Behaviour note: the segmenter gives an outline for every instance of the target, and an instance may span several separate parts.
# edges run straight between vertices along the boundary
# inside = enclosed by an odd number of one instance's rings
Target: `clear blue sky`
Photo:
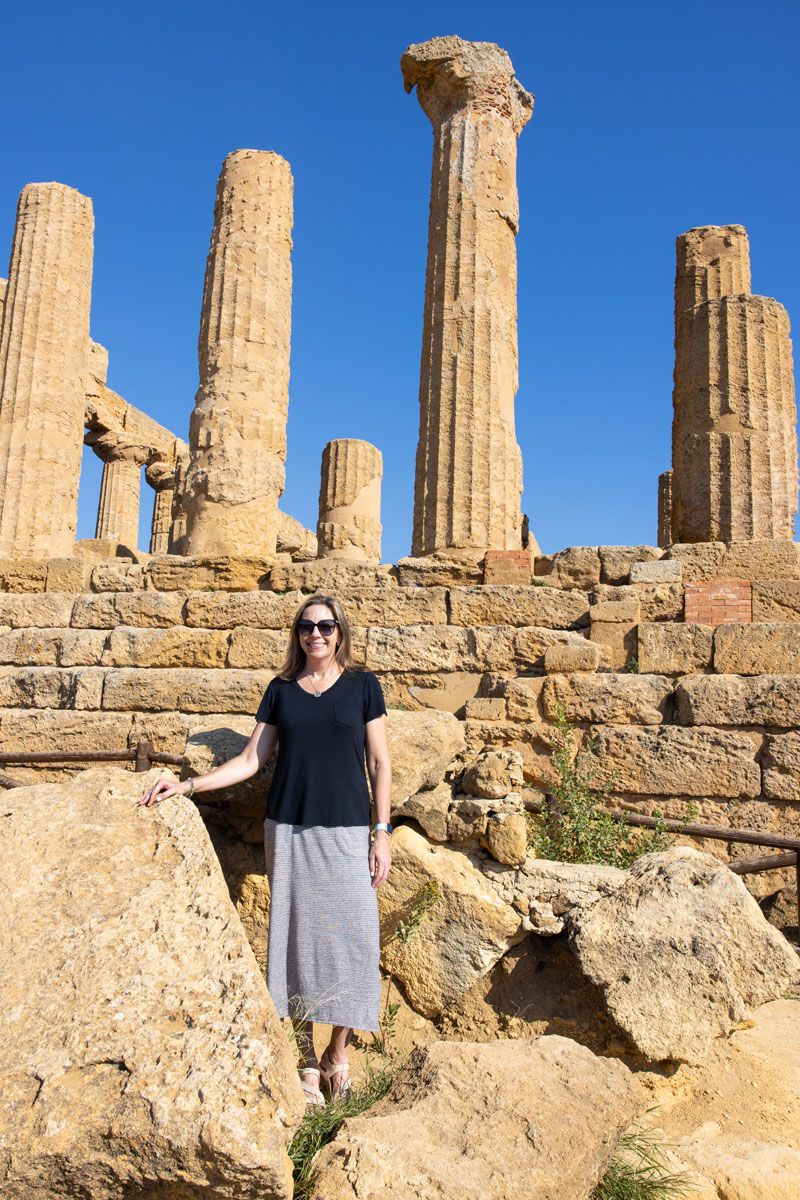
[[[754,291],[779,298],[800,325],[800,254],[797,59],[800,7],[795,0],[547,2],[272,5],[264,2],[42,1],[3,6],[3,143],[0,152],[0,263],[8,259],[17,194],[26,181],[60,180],[92,196],[97,220],[92,335],[110,349],[109,386],[185,438],[197,383],[196,341],[217,174],[225,154],[242,146],[277,150],[291,161],[295,179],[293,346],[285,510],[314,528],[321,449],[331,437],[363,436],[384,452],[384,560],[397,560],[410,546],[432,128],[413,97],[404,95],[398,61],[406,44],[446,33],[496,42],[509,51],[520,81],[537,96],[534,117],[520,137],[519,332],[521,358],[516,430],[524,458],[524,508],[545,552],[571,544],[654,542],[657,474],[670,465],[673,239],[686,228],[709,223],[743,222],[750,230]],[[80,536],[93,536],[99,477],[95,459],[85,470],[80,499]]]

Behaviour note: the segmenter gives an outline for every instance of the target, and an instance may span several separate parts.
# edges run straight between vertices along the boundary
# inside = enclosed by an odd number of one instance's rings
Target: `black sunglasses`
[[[307,619],[301,619],[297,621],[296,626],[299,634],[304,635],[311,635],[316,627],[322,636],[326,638],[331,637],[339,621],[328,619],[324,619],[318,622],[313,622]]]

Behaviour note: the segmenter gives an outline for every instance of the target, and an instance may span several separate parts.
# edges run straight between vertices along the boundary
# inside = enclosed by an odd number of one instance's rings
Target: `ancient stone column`
[[[382,529],[380,518],[382,455],[376,447],[361,439],[337,439],[328,443],[323,450],[317,531],[318,556],[380,563]]]
[[[750,288],[746,233],[739,225],[690,231],[679,240],[676,285],[675,383],[673,399],[671,535],[674,542],[792,539],[797,502],[798,476],[795,396],[789,320],[785,308],[771,298],[722,291],[726,287]],[[679,305],[701,298],[685,310]]]
[[[2,324],[4,308],[8,282],[6,279],[0,279],[0,337],[2,333]]]
[[[118,443],[106,449],[98,451],[104,459],[100,498],[95,536],[99,539],[110,539],[133,551],[138,547],[141,470],[148,456],[149,448],[133,444]]]
[[[657,543],[659,547],[666,548],[672,544],[672,469],[660,473],[658,480],[658,526]]]
[[[172,512],[176,474],[176,464],[158,461],[146,466],[145,477],[155,494],[152,518],[149,550],[150,554],[165,554],[169,552],[172,521]]]
[[[181,555],[186,555],[186,509],[185,505],[186,479],[190,459],[188,450],[177,454],[171,513],[171,525],[169,539],[169,553]]]
[[[521,547],[522,460],[515,436],[514,400],[518,385],[516,236],[518,225],[516,174],[517,137],[532,114],[533,99],[516,80],[508,54],[494,44],[465,42],[456,37],[441,37],[408,48],[400,61],[407,92],[416,86],[419,102],[434,127],[434,140],[420,388],[420,429],[417,453],[412,551],[415,556],[441,550],[480,554],[488,548],[517,549]]]
[[[190,425],[190,456],[185,492],[187,554],[271,555],[276,547],[278,500],[284,488],[291,318],[291,272],[293,181],[289,164],[276,153],[241,149],[225,158],[218,185],[212,238],[206,269],[199,343],[200,384]]]
[[[27,184],[19,199],[0,343],[0,555],[67,556],[73,554],[77,520],[77,496],[81,470],[85,395],[82,378],[88,354],[93,248],[93,216],[91,200],[73,189],[58,183]]]

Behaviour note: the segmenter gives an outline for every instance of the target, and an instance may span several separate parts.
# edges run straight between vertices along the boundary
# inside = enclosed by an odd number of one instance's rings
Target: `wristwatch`
[[[373,825],[372,830],[373,834],[379,830],[385,830],[389,835],[393,830],[393,824],[386,822],[380,822]]]

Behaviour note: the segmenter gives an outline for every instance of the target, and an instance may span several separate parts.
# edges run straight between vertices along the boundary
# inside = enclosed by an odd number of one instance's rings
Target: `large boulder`
[[[422,789],[431,789],[441,782],[446,769],[464,749],[465,743],[463,724],[452,713],[434,710],[410,711],[390,709],[388,716],[388,737],[392,763],[392,809]]]
[[[713,857],[682,845],[637,860],[620,888],[589,905],[572,911],[567,919],[571,945],[586,976],[602,989],[609,1013],[636,1048],[649,1061],[674,1060],[701,1063],[715,1038],[729,1033],[758,1006],[781,995],[800,977],[800,962],[783,935],[768,924],[741,879]]]
[[[67,782],[17,789],[3,797],[3,853],[0,863],[0,884],[6,912],[6,934],[0,950],[0,1194],[7,1200],[44,1200],[56,1195],[79,1195],[87,1200],[134,1196],[286,1199],[292,1195],[292,1170],[286,1149],[304,1108],[289,1045],[234,907],[199,814],[191,802],[177,796],[147,810],[134,802],[162,772],[136,773],[93,768]]]
[[[563,932],[567,915],[576,907],[592,904],[603,896],[610,896],[626,880],[626,872],[615,867],[597,864],[571,863],[539,859],[529,854],[519,867],[511,867],[487,860],[481,864],[482,872],[495,888],[502,899],[523,915],[527,928],[542,936],[553,936]]]
[[[399,980],[412,1007],[424,1016],[435,1017],[492,967],[505,952],[525,935],[520,915],[497,895],[467,854],[433,845],[409,826],[401,826],[393,836],[393,861],[390,875],[379,891],[384,969]],[[418,923],[413,915],[426,895],[434,899]],[[410,917],[413,923],[411,935],[404,938]]]
[[[521,1197],[586,1200],[606,1168],[622,1131],[644,1104],[639,1087],[625,1065],[597,1057],[588,1049],[560,1036],[540,1039],[483,1043],[435,1043],[415,1050],[385,1098],[364,1115],[346,1120],[334,1140],[319,1154],[313,1200],[431,1200],[517,1200]]]

